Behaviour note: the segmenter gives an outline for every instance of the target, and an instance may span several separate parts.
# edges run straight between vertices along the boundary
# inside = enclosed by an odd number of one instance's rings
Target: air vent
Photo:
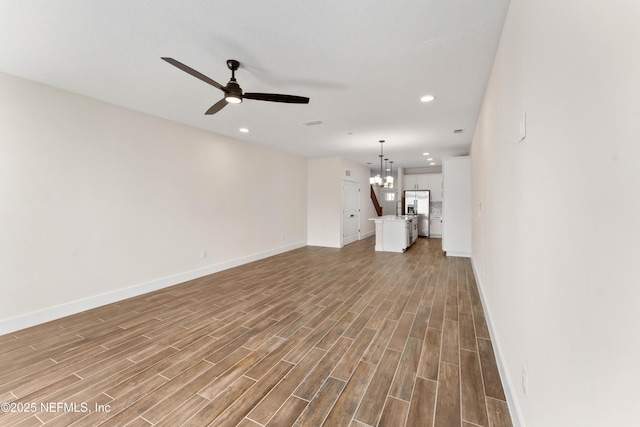
[[[464,129],[460,128],[461,129],[455,129],[453,132],[454,134],[458,134],[463,133]]]
[[[320,120],[313,120],[305,122],[304,122],[301,124],[308,126],[318,125],[322,124],[322,121]]]

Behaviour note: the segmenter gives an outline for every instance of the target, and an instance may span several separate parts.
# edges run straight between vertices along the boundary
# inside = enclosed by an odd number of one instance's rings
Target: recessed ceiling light
[[[427,161],[431,161],[434,159],[432,158],[428,158]]]
[[[425,95],[420,98],[420,101],[426,103],[426,102],[430,102],[434,100],[436,98],[432,95]]]
[[[426,152],[425,153],[424,151],[423,156],[427,156],[431,153]]]
[[[435,165],[435,162],[431,162],[430,165]]]
[[[244,128],[239,128],[239,131],[242,133],[249,133],[250,131],[250,129],[246,128],[242,127]]]

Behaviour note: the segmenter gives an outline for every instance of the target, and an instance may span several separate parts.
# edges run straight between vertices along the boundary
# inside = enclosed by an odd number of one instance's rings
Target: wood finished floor
[[[308,247],[0,337],[0,402],[10,402],[10,409],[32,409],[36,412],[0,412],[0,425],[46,426],[206,426],[442,426],[447,427],[512,426],[469,259],[443,257],[440,239],[420,239],[405,254],[375,253],[373,237],[339,249]]]

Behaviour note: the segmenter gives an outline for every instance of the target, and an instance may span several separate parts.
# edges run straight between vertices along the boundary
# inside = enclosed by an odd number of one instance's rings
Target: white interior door
[[[360,186],[359,182],[343,180],[343,222],[342,226],[343,230],[342,242],[343,246],[353,242],[359,240],[360,226]]]

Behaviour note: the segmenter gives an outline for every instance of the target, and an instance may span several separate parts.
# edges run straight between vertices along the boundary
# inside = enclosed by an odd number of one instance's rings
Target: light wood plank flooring
[[[339,249],[308,247],[0,337],[0,402],[6,402],[0,415],[0,425],[103,426],[379,426],[512,426],[479,296],[469,260],[442,256],[440,239],[420,239],[405,254],[375,253],[373,237]]]

